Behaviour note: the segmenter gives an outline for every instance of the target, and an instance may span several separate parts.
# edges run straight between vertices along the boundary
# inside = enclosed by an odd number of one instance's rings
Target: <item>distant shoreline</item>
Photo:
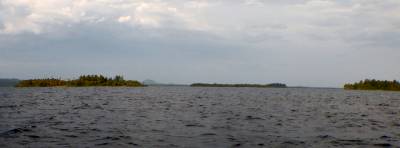
[[[0,78],[0,87],[15,87],[20,81],[19,79],[11,78],[8,79],[4,78]]]
[[[400,82],[396,80],[391,81],[385,80],[366,79],[358,82],[345,84],[343,87],[318,87],[296,86],[288,86],[282,83],[260,84],[232,83],[234,84],[214,83],[200,83],[184,84],[162,83],[157,83],[152,80],[146,80],[142,82],[135,80],[126,80],[121,76],[110,77],[106,77],[102,75],[83,75],[76,79],[67,79],[55,78],[33,79],[23,80],[7,78],[0,78],[0,87],[55,87],[60,88],[83,87],[145,87],[149,86],[172,87],[214,87],[238,87],[261,88],[306,88],[329,89],[359,90],[372,91],[400,91]],[[147,84],[146,81],[150,81]]]
[[[247,87],[264,88],[287,88],[287,85],[285,84],[279,83],[263,84],[224,84],[212,83],[214,84],[206,83],[194,83],[189,86],[194,87]]]

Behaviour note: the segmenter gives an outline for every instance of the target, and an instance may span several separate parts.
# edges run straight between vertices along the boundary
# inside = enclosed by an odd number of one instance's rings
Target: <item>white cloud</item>
[[[118,22],[123,23],[131,20],[131,16],[122,16],[118,18]]]
[[[177,0],[171,1],[149,0],[123,0],[115,1],[93,0],[43,0],[39,1],[23,0],[1,0],[0,5],[0,34],[16,34],[24,32],[38,33],[61,30],[66,26],[78,25],[84,23],[90,23],[94,25],[103,22],[111,23],[116,22],[125,23],[133,27],[174,29],[183,30],[198,30],[228,38],[233,38],[244,41],[249,40],[262,43],[266,40],[281,39],[288,41],[293,41],[334,40],[341,41],[355,40],[361,36],[366,35],[371,37],[395,30],[400,30],[400,1],[394,0],[381,1],[369,0],[329,1],[323,0],[285,0],[281,1],[265,0],[246,0],[234,1],[222,0],[218,1],[204,0]]]
[[[43,0],[39,1],[21,0],[1,0],[0,4],[4,9],[0,9],[0,24],[2,25],[1,32],[7,34],[14,34],[24,32],[28,32],[39,33],[48,31],[57,25],[61,25],[61,29],[63,25],[69,25],[89,22],[90,23],[96,23],[108,20],[116,20],[119,22],[129,22],[134,26],[153,27],[157,28],[164,27],[175,27],[185,29],[196,28],[200,27],[195,23],[199,24],[192,17],[189,11],[181,12],[181,9],[189,6],[196,7],[191,9],[199,9],[205,6],[205,2],[196,2],[192,1],[179,3],[158,1],[129,0],[113,1],[99,1],[77,0]]]

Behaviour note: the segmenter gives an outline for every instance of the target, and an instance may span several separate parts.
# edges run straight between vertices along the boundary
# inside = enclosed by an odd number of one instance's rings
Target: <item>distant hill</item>
[[[149,79],[147,79],[145,80],[141,83],[147,86],[189,86],[187,85],[182,84],[166,83],[162,83]]]
[[[12,87],[17,85],[20,81],[21,80],[15,79],[0,79],[0,87]]]
[[[158,85],[159,83],[153,80],[147,79],[143,81],[142,84],[147,85]]]

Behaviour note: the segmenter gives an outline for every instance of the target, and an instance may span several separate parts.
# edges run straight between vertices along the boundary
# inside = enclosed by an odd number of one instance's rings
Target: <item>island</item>
[[[344,89],[349,90],[381,90],[396,91],[400,91],[400,84],[399,82],[395,80],[391,81],[384,80],[367,79],[351,84],[346,84],[344,85]]]
[[[15,86],[18,87],[59,87],[63,86],[70,87],[79,87],[100,86],[109,86],[116,87],[114,86],[134,87],[139,87],[146,86],[144,85],[138,81],[134,80],[124,80],[123,76],[118,75],[113,78],[109,77],[106,77],[102,75],[83,75],[78,78],[79,79],[68,80],[64,80],[60,78],[54,78],[38,79],[22,80]]]
[[[263,84],[224,84],[212,83],[214,84],[206,83],[196,83],[189,85],[192,87],[250,87],[267,88],[287,88],[286,84],[279,83]]]

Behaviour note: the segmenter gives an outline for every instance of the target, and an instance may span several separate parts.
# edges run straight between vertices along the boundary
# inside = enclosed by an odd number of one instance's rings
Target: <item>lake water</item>
[[[349,147],[400,147],[400,92],[368,91],[345,91],[341,89],[322,89],[300,88],[277,89],[269,88],[211,88],[169,87],[123,88],[114,88],[101,87],[97,88],[0,88],[0,147],[200,147]]]

